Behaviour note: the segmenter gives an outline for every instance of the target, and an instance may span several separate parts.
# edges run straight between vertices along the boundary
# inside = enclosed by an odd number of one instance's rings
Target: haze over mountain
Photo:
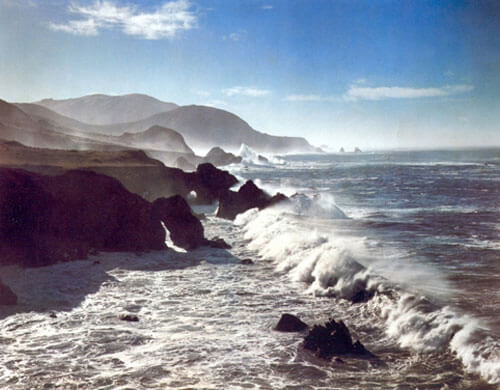
[[[125,133],[119,137],[115,137],[113,141],[145,149],[150,149],[184,153],[194,154],[193,150],[186,144],[183,136],[174,130],[156,125],[154,125],[147,130],[139,133]]]
[[[105,143],[85,137],[80,137],[76,131],[58,124],[42,118],[36,115],[32,116],[13,104],[0,100],[0,139],[11,141],[16,141],[28,146],[62,149],[96,149],[109,148]],[[50,114],[49,117],[54,117]]]
[[[179,107],[171,103],[166,103],[145,95],[126,95],[120,96],[91,95],[80,98],[61,100],[46,99],[36,103],[59,113],[55,115],[48,111],[37,109],[30,105],[22,104],[18,105],[40,118],[44,118],[54,126],[61,124],[70,129],[75,129],[79,132],[100,134],[110,136],[117,136],[127,133],[139,133],[147,130],[154,126],[159,126],[175,130],[183,136],[189,146],[204,150],[208,150],[216,146],[229,150],[236,151],[240,148],[241,144],[245,144],[258,151],[272,153],[303,152],[316,152],[320,150],[312,146],[303,138],[295,137],[274,136],[254,130],[250,125],[238,116],[227,111],[211,107],[192,105]],[[126,119],[143,116],[149,112],[154,112],[163,108],[167,109],[144,118],[127,122]],[[115,120],[114,123],[106,125],[95,125],[97,115],[101,118],[108,118],[100,122]],[[136,101],[139,105],[135,108]]]
[[[246,122],[234,114],[212,107],[191,105],[183,106],[171,111],[154,115],[150,117],[134,123],[112,126],[108,128],[114,132],[118,131],[137,132],[156,124],[174,129],[183,135],[189,145],[196,148],[207,149],[218,146],[228,150],[238,150],[243,143],[261,152],[277,153],[290,152],[313,152],[318,150],[313,147],[303,138],[274,136],[256,131]]]
[[[95,94],[76,98],[59,100],[49,99],[45,99],[35,103],[48,108],[58,113],[85,123],[96,125],[103,125],[137,121],[158,113],[169,111],[178,107],[176,104],[161,101],[150,96],[141,94],[131,94],[118,96],[114,96],[99,94]]]

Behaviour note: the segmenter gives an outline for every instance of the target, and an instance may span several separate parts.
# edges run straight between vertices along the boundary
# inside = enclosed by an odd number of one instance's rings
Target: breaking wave
[[[410,261],[400,253],[385,252],[383,246],[366,237],[355,238],[335,233],[335,224],[347,217],[335,204],[333,200],[322,197],[309,197],[301,195],[293,198],[290,204],[277,206],[262,211],[250,210],[236,218],[235,224],[240,226],[250,249],[256,251],[262,258],[274,261],[276,271],[286,273],[292,281],[305,283],[308,293],[317,296],[324,296],[350,300],[364,292],[374,297],[363,305],[389,339],[394,341],[403,348],[408,348],[420,353],[427,353],[449,349],[455,353],[468,371],[478,374],[491,383],[500,383],[500,343],[488,336],[488,328],[478,320],[451,308],[446,303],[447,296],[454,293],[443,276],[431,266]]]

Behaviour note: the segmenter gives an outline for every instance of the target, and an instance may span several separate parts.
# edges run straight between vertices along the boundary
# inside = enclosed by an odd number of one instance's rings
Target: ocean
[[[291,202],[260,211],[250,210],[230,222],[214,217],[216,206],[195,209],[208,215],[204,222],[206,237],[220,236],[233,246],[229,251],[205,248],[186,253],[169,250],[142,254],[124,253],[100,254],[85,260],[33,269],[2,267],[2,280],[19,295],[19,306],[0,310],[0,387],[8,389],[143,389],[498,389],[500,376],[500,149],[411,152],[382,152],[276,156],[263,163],[250,149],[241,149],[245,162],[227,168],[242,180],[251,179],[272,194],[279,191],[291,197]],[[378,358],[374,359],[342,358],[343,362],[327,362],[300,348],[304,334],[273,331],[282,313],[296,314],[309,325],[322,324],[330,318],[344,321],[354,335]],[[350,299],[361,288],[376,293],[368,302],[351,303]],[[123,322],[117,317],[122,313],[136,313],[140,322]],[[252,259],[253,265],[240,264],[241,259]]]

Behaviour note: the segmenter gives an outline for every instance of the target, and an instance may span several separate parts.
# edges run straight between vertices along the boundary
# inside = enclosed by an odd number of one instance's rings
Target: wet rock
[[[361,303],[369,301],[374,296],[375,292],[364,289],[362,289],[350,298],[351,303]]]
[[[99,265],[100,263],[100,261],[99,260],[95,260],[92,264],[93,265]]]
[[[238,180],[232,175],[225,171],[217,169],[215,166],[209,163],[198,164],[196,172],[192,173],[189,180],[190,189],[196,192],[197,196],[194,202],[198,204],[212,204],[219,199],[222,194],[238,182]]]
[[[8,286],[4,284],[0,281],[0,305],[13,305],[17,304],[17,297],[15,293]]]
[[[58,317],[57,316],[55,312],[50,312],[49,315],[49,317],[54,319]]]
[[[255,262],[250,259],[242,259],[240,262],[240,264],[245,265],[253,265],[254,263]]]
[[[219,147],[213,147],[207,154],[204,158],[205,162],[213,164],[215,166],[221,166],[240,163],[242,160],[242,158],[233,154],[234,153],[226,152]]]
[[[258,155],[258,162],[263,163],[269,163],[269,160],[265,157],[261,155]]]
[[[276,331],[287,332],[299,332],[303,330],[308,328],[308,325],[302,321],[297,317],[291,314],[286,313],[282,315],[278,323],[275,328]]]
[[[224,239],[218,237],[214,237],[214,238],[210,240],[206,240],[206,245],[213,248],[226,249],[231,249],[231,245],[227,244]]]
[[[347,327],[342,321],[336,322],[332,319],[324,325],[315,325],[313,328],[304,339],[303,347],[308,350],[315,352],[318,357],[329,360],[334,356],[341,355],[353,355],[363,357],[374,357],[358,340],[353,344],[351,335]]]
[[[261,210],[284,200],[289,199],[284,195],[279,193],[272,197],[256,186],[250,179],[236,192],[228,190],[222,194],[219,200],[219,207],[217,213],[217,217],[228,219],[234,219],[237,214],[244,212],[252,208],[258,208]]]
[[[139,320],[138,316],[134,314],[121,314],[119,317],[119,319],[123,321],[134,322],[138,322]]]
[[[177,245],[186,249],[196,248],[206,244],[202,225],[199,220],[192,212],[188,204],[180,195],[158,199],[152,204],[135,194],[131,193],[117,180],[107,176],[88,171],[69,171],[59,176],[47,176],[16,169],[0,168],[0,264],[17,264],[30,267],[87,258],[91,254],[101,251],[123,251],[139,253],[166,248],[162,221],[169,231],[173,242]]]
[[[161,198],[154,201],[152,205],[154,217],[158,218],[164,223],[170,234],[170,237],[174,244],[185,249],[194,249],[205,244],[206,240],[204,236],[203,226],[199,220],[192,212],[190,207],[184,198],[179,195],[176,195],[169,198]]]

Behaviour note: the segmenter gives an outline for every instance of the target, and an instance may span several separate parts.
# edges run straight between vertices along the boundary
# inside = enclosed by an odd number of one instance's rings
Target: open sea
[[[437,389],[497,389],[500,384],[500,149],[412,152],[353,153],[270,157],[268,163],[261,163],[251,149],[242,148],[243,163],[227,168],[242,180],[251,179],[270,193],[281,191],[293,200],[262,211],[250,210],[238,216],[234,222],[215,218],[216,205],[195,210],[206,213],[205,232],[208,239],[218,235],[232,245],[231,251],[205,248],[186,253],[169,250],[143,254],[123,253],[101,254],[85,260],[34,269],[1,267],[1,279],[17,293],[20,303],[14,307],[0,307],[0,389]],[[294,313],[309,325],[325,323],[329,318],[343,320],[352,332],[378,359],[342,358],[345,362],[327,362],[300,348],[304,333],[280,333],[273,330],[282,313]],[[353,304],[348,300],[362,287],[376,294],[368,302]],[[140,322],[123,322],[117,317],[123,313],[137,314]],[[253,265],[240,264],[241,259],[252,259]]]

